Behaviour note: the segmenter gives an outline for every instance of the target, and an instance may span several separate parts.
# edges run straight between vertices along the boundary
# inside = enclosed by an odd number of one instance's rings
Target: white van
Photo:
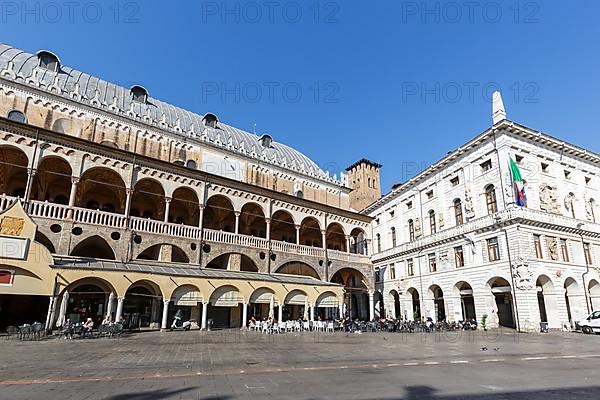
[[[584,334],[600,333],[600,311],[595,311],[589,315],[586,320],[581,320],[576,322],[578,330],[580,329]]]

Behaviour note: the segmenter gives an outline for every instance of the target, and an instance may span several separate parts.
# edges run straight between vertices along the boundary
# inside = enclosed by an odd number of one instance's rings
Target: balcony
[[[216,230],[181,224],[167,223],[152,219],[133,217],[128,218],[124,215],[110,212],[88,209],[32,200],[29,203],[27,211],[30,216],[35,219],[51,220],[56,222],[70,220],[76,223],[119,229],[128,229],[137,233],[145,233],[196,240],[201,240],[203,235],[206,242],[224,244],[269,251],[279,252],[323,259],[327,257],[331,260],[352,263],[370,264],[370,256],[333,250],[326,250],[322,248],[274,240],[270,241],[264,238]],[[20,199],[15,197],[0,195],[0,212],[6,209]]]

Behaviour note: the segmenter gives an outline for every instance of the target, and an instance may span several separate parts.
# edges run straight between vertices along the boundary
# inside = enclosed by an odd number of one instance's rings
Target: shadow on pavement
[[[406,396],[401,398],[393,399],[394,400],[504,400],[508,399],[515,400],[551,400],[584,399],[582,398],[596,399],[600,399],[600,387],[593,387],[577,388],[529,391],[502,392],[491,394],[482,394],[439,396],[435,394],[436,390],[428,386],[410,386],[406,388]]]
[[[191,391],[197,389],[194,387],[188,387],[190,388],[174,389],[173,390],[167,389],[163,389],[148,391],[137,393],[128,393],[116,395],[106,398],[106,400],[159,400],[171,398],[180,398],[180,395],[185,392]],[[216,396],[218,397],[206,398],[206,400],[226,400],[230,397],[224,396]]]

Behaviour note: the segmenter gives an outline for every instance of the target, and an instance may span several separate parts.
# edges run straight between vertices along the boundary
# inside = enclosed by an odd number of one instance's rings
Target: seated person
[[[83,330],[82,332],[84,336],[86,333],[90,333],[93,329],[94,327],[94,323],[92,319],[93,318],[87,318],[86,322],[83,325]]]

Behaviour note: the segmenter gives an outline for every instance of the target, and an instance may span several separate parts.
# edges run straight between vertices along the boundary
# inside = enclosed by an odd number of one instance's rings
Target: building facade
[[[389,193],[363,211],[374,218],[372,227],[376,314],[411,319],[431,318],[436,321],[458,321],[475,318],[481,323],[484,316],[488,327],[504,326],[525,330],[538,330],[541,322],[547,322],[550,329],[568,329],[592,310],[600,309],[600,220],[597,200],[600,193],[600,156],[508,120],[500,98],[494,104],[494,126],[405,183],[398,185]],[[510,157],[515,161],[523,175],[528,202],[526,207],[517,206],[509,161]]]
[[[32,54],[0,44],[0,232],[0,328],[25,322],[44,321],[49,328],[66,320],[124,318],[129,327],[165,328],[178,308],[205,328],[210,319],[218,327],[242,327],[251,315],[285,320],[305,315],[331,317],[344,313],[367,319],[374,288],[368,252],[370,217],[353,211],[346,174],[332,175],[301,153],[264,135],[259,136],[222,124],[214,114],[198,115],[155,99],[141,85],[126,89],[63,65],[57,56],[45,50]]]

